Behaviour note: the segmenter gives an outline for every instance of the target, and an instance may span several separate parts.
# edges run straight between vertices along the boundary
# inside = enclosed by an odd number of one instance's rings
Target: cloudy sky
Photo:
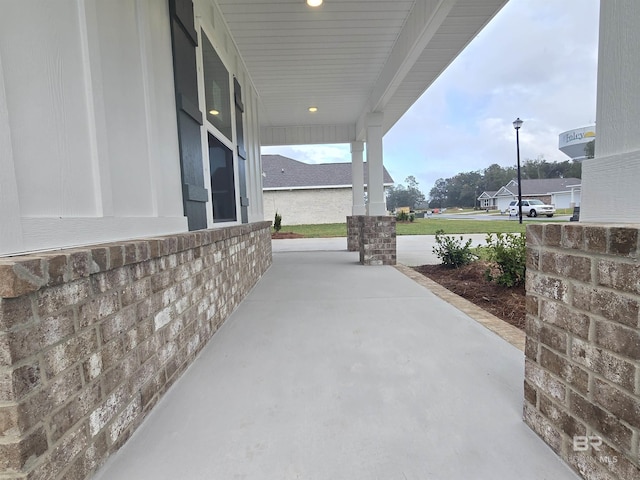
[[[403,183],[406,176],[414,175],[426,195],[437,179],[451,177],[460,172],[481,170],[494,163],[506,166],[516,164],[515,134],[512,123],[519,116],[524,122],[520,134],[521,160],[542,157],[550,161],[563,161],[569,159],[558,150],[558,135],[564,131],[594,124],[595,120],[599,0],[511,0],[384,137],[384,164],[397,183]],[[349,145],[313,145],[315,146],[264,147],[262,153],[276,153],[309,163],[350,162]]]

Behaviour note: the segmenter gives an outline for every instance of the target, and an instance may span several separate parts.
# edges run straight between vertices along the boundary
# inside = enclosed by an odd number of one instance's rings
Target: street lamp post
[[[518,192],[518,203],[519,219],[519,223],[522,224],[522,205],[521,182],[521,172],[520,161],[519,138],[519,130],[524,122],[519,118],[518,118],[512,123],[516,131],[517,160],[517,170]]]

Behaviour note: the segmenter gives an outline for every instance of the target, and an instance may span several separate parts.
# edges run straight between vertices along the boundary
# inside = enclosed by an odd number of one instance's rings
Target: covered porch
[[[573,478],[552,450],[585,478],[637,479],[640,471],[640,275],[637,269],[640,208],[635,200],[640,170],[640,139],[630,127],[640,120],[640,62],[635,47],[640,39],[640,2],[629,0],[601,3],[596,159],[584,160],[581,224],[572,226],[552,224],[529,229],[528,325],[526,368],[520,351],[503,342],[390,267],[361,268],[352,252],[278,254],[272,269],[269,226],[263,219],[260,145],[350,143],[353,163],[353,217],[384,217],[382,137],[507,0],[344,0],[314,11],[301,0],[148,0],[124,1],[90,0],[7,2],[0,17],[0,255],[10,256],[0,262],[0,471],[3,478],[87,478],[122,447],[99,475],[103,478],[145,478],[137,469],[148,470],[150,478],[302,477],[495,478]],[[602,450],[575,451],[575,437],[593,439]],[[227,173],[221,196],[213,172]],[[51,120],[35,131],[34,118]],[[206,73],[223,73],[213,83]],[[363,179],[365,151],[369,174]]]
[[[517,478],[566,480],[579,478],[522,421],[524,353],[393,267],[368,268],[357,265],[358,255],[336,245],[333,251],[284,251],[275,242],[272,267],[120,451],[113,455],[96,475],[96,479],[133,478],[140,480],[179,478],[310,479],[350,478],[421,479]]]

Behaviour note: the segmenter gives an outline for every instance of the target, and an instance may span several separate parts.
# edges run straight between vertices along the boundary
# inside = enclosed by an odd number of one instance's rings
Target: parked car
[[[554,205],[548,205],[539,200],[522,200],[522,214],[531,217],[536,217],[539,215],[545,215],[552,218],[556,210]],[[509,206],[509,215],[518,215],[518,201],[512,201]]]
[[[506,213],[510,215],[511,217],[512,213],[512,207],[516,208],[515,207],[517,203],[517,200],[513,200],[515,201],[511,201],[504,211],[501,211],[501,213]],[[516,209],[516,213],[517,215],[517,211]]]

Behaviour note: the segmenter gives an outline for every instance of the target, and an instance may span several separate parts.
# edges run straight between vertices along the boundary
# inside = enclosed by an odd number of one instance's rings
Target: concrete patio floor
[[[393,267],[367,267],[357,264],[358,254],[344,251],[278,252],[274,241],[274,262],[272,267],[120,451],[96,474],[95,479],[180,479],[315,480],[355,479],[408,480],[437,479],[559,480],[579,478],[522,422],[523,353]]]

